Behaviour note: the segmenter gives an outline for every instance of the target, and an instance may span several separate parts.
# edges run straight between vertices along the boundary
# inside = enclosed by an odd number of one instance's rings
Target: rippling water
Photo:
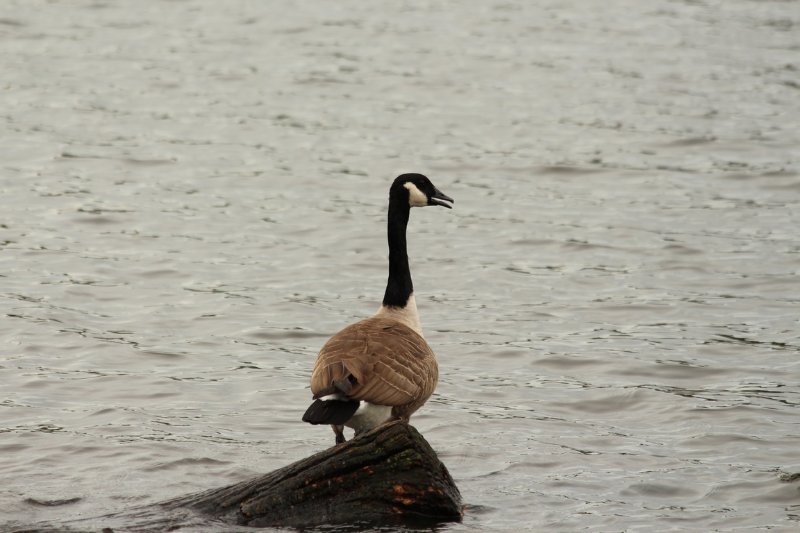
[[[301,423],[313,357],[329,334],[377,309],[386,275],[385,212],[388,184],[401,171],[422,171],[457,202],[455,210],[415,210],[410,225],[410,254],[423,327],[440,360],[441,380],[436,394],[413,420],[451,470],[468,505],[464,522],[443,531],[796,529],[800,520],[799,322],[800,222],[800,8],[795,1],[609,1],[597,6],[575,1],[409,2],[381,6],[347,0],[334,3],[161,1],[137,2],[9,0],[0,9],[0,130],[2,134],[0,241],[0,530],[47,522],[55,525],[234,482],[286,465],[332,444],[330,430]]]

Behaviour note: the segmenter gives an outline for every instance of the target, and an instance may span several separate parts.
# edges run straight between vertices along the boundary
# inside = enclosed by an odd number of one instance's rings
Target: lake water
[[[416,2],[160,1],[137,2],[6,0],[0,8],[0,195],[0,530],[68,522],[248,479],[331,446],[332,432],[299,422],[311,396],[307,385],[316,351],[334,331],[377,310],[386,278],[385,210],[388,185],[400,172],[421,171],[456,201],[454,210],[414,210],[409,230],[409,251],[423,327],[439,359],[441,379],[435,395],[412,420],[451,471],[468,506],[464,520],[441,531],[798,530],[800,510],[800,3],[788,1],[560,1]],[[197,531],[222,529],[211,521]]]

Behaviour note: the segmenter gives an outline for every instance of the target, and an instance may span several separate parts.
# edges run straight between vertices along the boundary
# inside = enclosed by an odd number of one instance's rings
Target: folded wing
[[[438,370],[434,354],[423,337],[402,323],[390,319],[370,318],[351,325],[334,335],[323,347],[319,353],[311,379],[311,389],[315,396],[337,392],[351,399],[365,401],[375,404],[393,406],[395,416],[406,418],[424,403],[432,393],[438,379]]]

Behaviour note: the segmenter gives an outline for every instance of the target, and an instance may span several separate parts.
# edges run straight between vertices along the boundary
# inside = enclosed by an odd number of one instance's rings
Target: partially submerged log
[[[441,523],[462,520],[461,495],[448,471],[422,436],[408,424],[399,421],[383,425],[366,434],[254,479],[157,504],[146,505],[97,517],[77,519],[61,525],[42,523],[29,526],[20,525],[13,531],[28,533],[44,531],[49,532],[119,531],[136,532],[169,531],[184,528],[221,530],[227,525],[287,527],[302,529],[328,525],[345,526],[346,530],[367,528],[371,526],[406,526],[429,527]]]
[[[243,525],[303,528],[328,524],[377,525],[399,524],[420,526],[461,520],[462,514],[461,496],[451,476],[428,443],[412,426],[398,421],[380,427],[368,433],[257,478],[230,486],[166,502],[161,506],[170,510],[192,508],[226,522]]]

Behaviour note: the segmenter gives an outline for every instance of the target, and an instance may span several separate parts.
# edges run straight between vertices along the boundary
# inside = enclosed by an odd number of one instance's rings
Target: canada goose
[[[413,413],[426,402],[434,390],[438,379],[438,368],[434,354],[423,337],[414,295],[407,254],[406,231],[411,207],[435,205],[451,208],[454,201],[436,188],[426,176],[414,173],[401,175],[394,180],[389,193],[388,222],[389,274],[382,305],[375,315],[346,327],[328,340],[319,352],[311,378],[311,389],[314,401],[302,417],[303,421],[313,424],[331,424],[338,444],[345,441],[343,426],[352,427],[357,435],[391,419],[408,420]]]

